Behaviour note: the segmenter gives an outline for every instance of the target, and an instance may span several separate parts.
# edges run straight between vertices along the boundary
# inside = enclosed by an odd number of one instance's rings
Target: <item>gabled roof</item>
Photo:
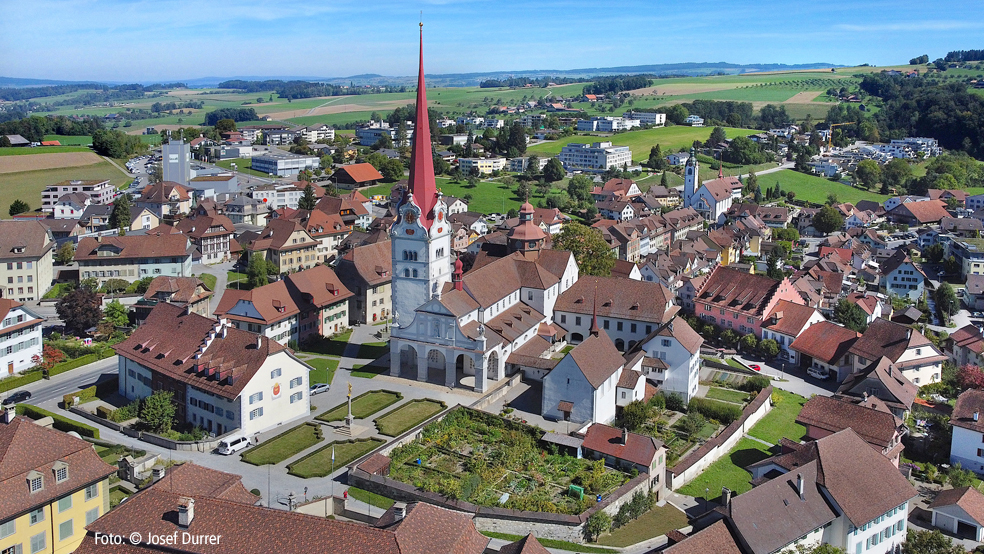
[[[46,505],[61,497],[106,478],[115,472],[116,468],[104,462],[95,452],[90,443],[53,429],[41,427],[26,417],[16,417],[10,424],[0,424],[0,521],[6,521],[37,507]],[[54,467],[57,462],[66,462],[68,469],[68,479],[60,483],[55,480]],[[29,477],[37,474],[42,477],[42,490],[32,493],[29,488]]]
[[[887,357],[883,356],[874,361],[861,371],[852,373],[846,378],[837,391],[838,395],[852,396],[856,398],[863,398],[868,392],[865,382],[869,379],[879,382],[885,393],[875,394],[884,401],[896,405],[905,410],[910,409],[919,389],[897,369]]]
[[[958,397],[950,418],[950,424],[954,426],[963,428],[980,433],[984,433],[984,397],[984,391],[977,389],[968,389],[961,393]]]
[[[550,552],[540,544],[533,533],[531,533],[519,540],[502,546],[499,550],[499,554],[547,554]]]
[[[769,300],[783,283],[759,274],[753,274],[723,266],[717,266],[694,298],[698,300],[740,311],[751,312],[759,316],[765,317],[764,310]]]
[[[491,540],[477,531],[472,521],[471,515],[420,502],[416,502],[406,505],[406,515],[401,519],[392,523],[395,508],[391,508],[381,518],[376,525],[394,533],[401,554],[429,554],[437,552],[451,554],[482,554]],[[342,549],[337,552],[350,552]]]
[[[623,445],[623,430],[598,423],[595,423],[588,427],[583,443],[584,448],[647,467],[651,466],[658,452],[663,446],[662,442],[654,438],[644,435],[628,432],[624,434],[625,440]]]
[[[84,261],[106,259],[118,260],[123,259],[138,259],[160,257],[183,257],[188,255],[189,239],[183,234],[165,234],[159,231],[155,231],[142,235],[110,236],[95,238],[87,237],[80,240],[74,257],[75,261]],[[108,257],[99,256],[99,252],[104,250],[118,253]]]
[[[184,496],[193,498],[204,496],[223,499],[248,505],[252,505],[261,499],[248,491],[243,484],[241,476],[216,470],[190,462],[173,466],[168,469],[164,477],[151,486]]]
[[[567,354],[575,363],[595,390],[598,388],[610,377],[623,366],[625,361],[607,334],[602,330],[597,335],[591,334],[582,342],[576,346]]]
[[[212,295],[213,291],[206,286],[203,281],[196,277],[182,277],[160,276],[153,279],[143,297],[148,300],[153,299],[159,292],[172,293],[168,301],[175,303],[193,303]],[[202,293],[198,292],[201,287]]]
[[[877,318],[871,323],[863,334],[850,349],[851,353],[869,360],[875,360],[884,356],[904,368],[907,362],[899,363],[900,358],[907,349],[920,347],[927,349],[918,360],[920,363],[925,362],[927,358],[934,357],[944,358],[927,338],[918,331],[906,326],[881,318]]]
[[[599,317],[605,317],[659,323],[665,322],[672,309],[672,295],[666,287],[659,283],[612,277],[603,277],[583,275],[567,290],[558,297],[553,311],[569,312],[590,316],[595,308]],[[597,290],[597,307],[593,302]]]
[[[182,233],[197,240],[207,237],[224,235],[234,233],[235,229],[233,224],[227,216],[218,214],[211,215],[201,215],[185,218],[179,221],[174,227]]]
[[[349,165],[342,166],[335,170],[335,175],[337,179],[339,173],[343,174],[356,183],[361,183],[378,180],[382,180],[383,176],[370,163],[358,163]]]
[[[810,307],[783,300],[779,300],[774,308],[767,316],[762,324],[762,328],[778,333],[795,338],[803,331],[810,319],[814,317],[817,312],[815,308]]]
[[[52,239],[48,228],[37,220],[0,221],[0,258],[6,259],[15,258],[22,258],[26,259],[39,258],[54,247],[55,243]]]
[[[309,246],[318,243],[307,232],[303,225],[298,221],[282,218],[268,220],[266,227],[262,230],[257,238],[253,240],[248,249],[254,251],[264,251],[269,249],[278,250],[287,250]],[[311,239],[300,243],[289,242],[296,231],[301,231],[306,239]]]
[[[979,525],[984,525],[984,495],[972,486],[967,486],[940,491],[934,500],[929,506],[930,509],[940,508],[948,506],[958,506]]]
[[[386,240],[374,243],[356,247],[348,251],[340,260],[336,270],[345,283],[349,276],[357,276],[369,286],[374,286],[392,281],[392,262],[391,241]]]
[[[890,214],[897,217],[899,216],[915,220],[920,224],[924,224],[938,222],[943,218],[951,216],[946,209],[944,202],[939,200],[929,200],[927,201],[909,202],[901,204],[890,211]]]
[[[927,277],[920,267],[913,263],[913,262],[905,250],[899,249],[894,252],[893,255],[881,263],[880,268],[883,275],[887,275],[900,267],[901,265],[906,264],[913,266],[916,271],[925,278]]]
[[[155,203],[159,204],[174,201],[183,201],[190,200],[188,189],[178,183],[169,181],[150,184],[141,191],[141,196],[137,201],[143,203]]]
[[[208,342],[208,339],[218,326],[218,321],[185,311],[182,307],[160,302],[151,311],[144,324],[136,329],[131,336],[114,347],[117,354],[169,377],[228,399],[235,399],[269,356],[281,351],[285,348],[266,337],[226,326]]]
[[[664,554],[743,554],[741,550],[736,543],[735,539],[724,520],[719,520],[706,528],[687,537],[678,543],[671,546],[664,550]]]
[[[830,365],[836,365],[849,351],[862,334],[831,322],[821,321],[807,328],[796,338],[790,346],[795,351],[821,361]]]
[[[815,396],[806,402],[796,420],[799,424],[820,429],[828,433],[835,433],[844,429],[851,428],[868,443],[884,450],[894,443],[897,431],[902,422],[891,413],[824,396]]]

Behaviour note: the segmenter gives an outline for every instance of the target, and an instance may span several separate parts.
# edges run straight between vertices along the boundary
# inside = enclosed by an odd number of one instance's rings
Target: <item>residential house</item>
[[[464,199],[447,196],[444,199],[448,207],[448,216],[452,216],[459,213],[463,213],[468,211],[468,203]]]
[[[271,210],[280,210],[284,208],[288,208],[292,210],[297,209],[299,202],[303,196],[306,188],[309,183],[305,181],[300,181],[289,183],[278,183],[262,185],[253,188],[251,192],[253,199],[262,202]],[[324,196],[324,189],[319,186],[313,185],[313,192],[316,198],[320,198]]]
[[[5,298],[22,302],[38,301],[50,287],[53,279],[53,254],[55,243],[47,227],[37,220],[11,221],[0,221],[0,288]]]
[[[642,192],[632,179],[614,178],[605,182],[601,187],[595,186],[591,192],[592,197],[596,202],[615,199],[624,200],[641,196]]]
[[[806,427],[806,437],[810,440],[817,440],[849,428],[868,443],[871,447],[885,456],[897,467],[903,450],[902,438],[909,432],[903,420],[886,409],[880,409],[824,396],[814,396],[807,401],[796,418],[796,423]]]
[[[133,307],[135,314],[135,318],[138,323],[143,322],[158,303],[166,302],[183,308],[187,311],[206,317],[210,316],[209,303],[214,292],[200,279],[196,277],[180,277],[160,276],[154,278],[142,298]]]
[[[145,208],[161,219],[176,219],[191,212],[192,204],[192,197],[189,193],[187,188],[175,182],[165,181],[149,185],[142,190],[139,198],[133,203],[139,208]]]
[[[333,141],[335,137],[335,129],[332,128],[325,124],[316,124],[304,127],[295,130],[299,135],[304,137],[308,143],[315,143],[321,140]]]
[[[176,420],[221,435],[237,429],[248,437],[310,414],[309,382],[308,375],[312,368],[295,357],[292,351],[266,337],[235,328],[226,321],[207,318],[168,303],[159,303],[151,312],[144,323],[116,347],[119,361],[119,395],[131,400],[145,398],[158,390],[172,391],[176,407]]]
[[[347,326],[347,309],[352,293],[343,286],[333,270],[324,264],[291,274],[283,280],[249,290],[226,289],[215,311],[217,317],[228,319],[234,327],[263,335],[282,344],[300,343],[313,336],[332,335]]]
[[[79,218],[84,209],[93,202],[86,193],[76,192],[78,193],[68,193],[60,197],[51,208],[52,217],[56,219],[75,219]]]
[[[22,372],[35,366],[34,356],[42,356],[42,323],[45,319],[25,307],[22,303],[9,298],[0,298],[0,373],[7,376]]]
[[[940,380],[942,362],[947,358],[921,333],[911,328],[885,319],[877,319],[869,325],[867,329],[851,348],[850,352],[854,357],[854,370],[859,371],[867,367],[869,363],[883,356],[887,358],[900,369],[903,375],[918,386],[926,385]]]
[[[972,275],[979,275],[984,274],[984,239],[980,238],[966,238],[950,241],[947,246],[947,254],[953,256],[959,265],[961,278],[968,279]]]
[[[882,304],[878,297],[865,291],[866,292],[856,292],[848,294],[845,298],[849,302],[857,305],[863,310],[866,315],[866,323],[870,325],[874,320],[882,317]]]
[[[649,492],[658,500],[663,497],[664,484],[666,448],[662,441],[648,436],[630,432],[599,423],[588,426],[581,447],[585,458],[594,459],[603,459],[607,465],[629,472],[634,471],[651,476]]]
[[[14,417],[12,406],[10,412],[4,414],[0,429],[0,495],[0,552],[20,554],[26,552],[64,554],[76,551],[86,535],[86,527],[110,511],[109,479],[117,469],[102,460],[89,442],[49,427],[42,427],[26,417]]]
[[[928,507],[932,513],[932,526],[942,530],[953,536],[965,536],[969,533],[969,539],[978,542],[984,542],[984,495],[973,486],[965,486],[951,489],[941,490]]]
[[[950,417],[950,423],[952,430],[950,453],[950,464],[960,463],[963,468],[978,473],[984,473],[984,420],[981,416],[984,411],[984,391],[972,388],[964,391],[959,395]]]
[[[235,224],[246,224],[258,226],[265,226],[268,214],[270,209],[262,200],[258,200],[244,194],[240,194],[228,200],[222,205],[226,216]]]
[[[984,336],[974,324],[968,324],[949,335],[943,342],[943,352],[956,366],[963,366],[968,364],[978,366],[984,365]]]
[[[780,299],[761,326],[762,338],[775,340],[780,349],[779,357],[795,364],[799,363],[798,353],[792,349],[792,344],[809,326],[826,320],[816,308]]]
[[[678,309],[673,304],[672,295],[666,287],[658,283],[609,277],[585,276],[579,278],[557,297],[553,307],[554,321],[569,332],[568,341],[575,345],[588,337],[593,319],[597,315],[598,324],[612,340],[617,350],[624,351],[633,347],[648,336],[662,324],[668,322]]]
[[[277,266],[280,273],[289,273],[313,267],[318,261],[318,249],[321,245],[320,241],[314,239],[300,222],[287,219],[272,219],[256,237],[241,245],[251,255],[260,254]],[[242,236],[244,240],[248,237]]]
[[[372,212],[361,202],[349,197],[339,197],[326,195],[317,202],[315,210],[323,212],[330,215],[339,215],[345,224],[353,227],[357,227],[365,229],[369,228],[373,220]]]
[[[946,210],[945,203],[939,200],[926,200],[928,201],[906,202],[901,204],[891,209],[886,205],[887,216],[897,223],[906,224],[911,226],[932,224],[939,223],[943,218],[950,217],[950,213]]]
[[[811,368],[821,373],[834,378],[835,382],[841,382],[856,370],[851,350],[862,334],[828,321],[821,321],[805,329],[794,341],[790,349],[798,355],[800,367]]]
[[[940,231],[960,238],[979,238],[984,230],[984,223],[979,219],[972,217],[955,218],[951,217],[946,217],[941,219],[940,224]]]
[[[647,380],[651,381],[662,390],[679,394],[687,402],[697,395],[701,362],[700,348],[704,341],[702,337],[691,328],[683,318],[673,317],[642,340],[625,355],[631,360],[634,355],[642,355],[641,371]]]
[[[545,418],[583,423],[607,423],[613,421],[616,415],[616,385],[619,381],[625,365],[625,360],[607,334],[599,331],[595,324],[590,335],[571,350],[543,378],[541,413]]]
[[[812,442],[801,444],[783,439],[783,453],[748,466],[754,479],[761,483],[750,491],[731,498],[723,509],[728,525],[733,528],[744,553],[767,554],[801,546],[808,548],[825,544],[853,553],[859,550],[870,554],[884,554],[897,552],[906,539],[909,502],[918,496],[918,492],[887,458],[870,447],[867,442],[851,429],[846,429]]]
[[[764,275],[752,274],[719,265],[704,283],[694,300],[694,309],[698,317],[723,329],[730,329],[739,334],[754,333],[758,338],[762,338],[762,325],[780,300],[786,300],[793,303],[802,303],[800,295],[787,278],[778,282]]]
[[[342,166],[336,169],[332,176],[340,188],[355,188],[360,187],[373,186],[384,177],[371,164],[365,163],[359,163]]]
[[[391,297],[392,271],[391,242],[386,240],[351,249],[340,258],[336,270],[337,275],[346,288],[355,295],[350,299],[349,314],[349,323],[372,323],[390,318],[392,310]]]
[[[922,298],[925,291],[925,283],[928,278],[921,268],[914,263],[905,250],[899,249],[891,257],[881,263],[880,270],[883,277],[881,281],[885,293],[891,296],[897,296],[914,302]]]
[[[151,276],[191,277],[192,249],[190,241],[185,235],[152,232],[144,235],[110,236],[93,238],[87,237],[79,241],[74,258],[78,264],[81,279],[96,278],[101,286],[107,279],[115,278],[133,281]]]
[[[596,202],[595,206],[602,218],[618,221],[633,219],[637,215],[636,211],[640,206],[627,200],[613,200],[607,201]]]
[[[692,155],[686,152],[680,152],[678,153],[673,153],[667,156],[666,158],[669,164],[675,166],[680,166],[685,165]]]
[[[905,420],[918,393],[918,388],[902,374],[900,370],[887,357],[880,357],[863,370],[849,374],[847,378],[842,382],[835,395],[838,399],[852,402],[863,405],[876,405],[879,401],[890,411],[898,417]]]
[[[77,193],[83,193],[89,196],[91,203],[98,204],[110,204],[117,195],[117,188],[108,179],[104,180],[72,180],[64,181],[45,187],[42,192],[42,200],[41,211],[50,212],[59,199],[66,194]]]
[[[320,243],[317,249],[317,261],[326,263],[334,260],[341,244],[352,231],[352,225],[345,223],[339,214],[329,214],[316,209],[309,212],[299,210],[292,218],[300,222],[311,237]]]
[[[195,214],[180,221],[173,226],[179,232],[187,236],[190,241],[200,252],[201,263],[208,264],[214,264],[229,261],[232,257],[232,249],[235,242],[233,237],[235,230],[233,223],[227,216],[213,212],[200,212],[196,210]]]

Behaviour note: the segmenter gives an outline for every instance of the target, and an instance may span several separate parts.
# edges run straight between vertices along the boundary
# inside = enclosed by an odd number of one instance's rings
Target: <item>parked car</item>
[[[250,446],[250,439],[243,435],[238,435],[229,437],[220,442],[216,450],[219,454],[226,455],[230,455],[240,450],[242,450]]]
[[[825,371],[815,368],[811,367],[807,369],[807,374],[811,377],[822,380],[829,378],[829,374]]]
[[[750,364],[749,366],[752,370],[757,371],[761,371],[761,367],[757,364]]]
[[[310,395],[314,395],[329,391],[330,385],[323,383],[319,384],[315,384],[311,386],[310,391]]]
[[[2,402],[2,406],[8,406],[24,402],[30,399],[32,395],[29,391],[18,391],[11,394]]]

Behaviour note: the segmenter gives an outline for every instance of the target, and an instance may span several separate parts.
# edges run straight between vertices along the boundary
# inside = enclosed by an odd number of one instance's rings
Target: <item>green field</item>
[[[230,159],[228,160],[221,160],[216,162],[214,164],[227,169],[231,169],[232,164],[236,163],[238,172],[253,176],[269,178],[270,174],[263,172],[255,171],[251,169],[251,159]]]
[[[338,469],[343,467],[384,444],[382,440],[373,438],[353,441],[337,442],[332,443],[304,457],[288,466],[288,473],[302,478],[325,477],[331,474],[332,468]],[[334,455],[334,463],[331,461]]]
[[[29,147],[0,147],[0,156],[28,155],[54,153],[75,152],[91,152],[92,150],[83,146],[64,146],[43,146],[31,148]]]
[[[839,202],[846,202],[855,203],[861,200],[870,200],[882,203],[889,197],[873,191],[867,191],[820,177],[801,173],[791,170],[783,170],[775,173],[763,175],[758,178],[758,184],[763,189],[774,186],[776,182],[780,183],[783,192],[795,192],[795,199],[820,204],[826,203],[828,194],[835,193]]]
[[[618,551],[608,548],[589,546],[582,544],[552,539],[541,538],[537,537],[537,541],[545,548],[551,548],[566,551],[587,554],[617,554]],[[482,531],[481,534],[487,537],[513,542],[523,539],[525,535],[517,535],[488,531]]]
[[[39,208],[41,203],[41,192],[46,186],[67,180],[96,180],[109,179],[113,185],[119,187],[129,182],[130,178],[108,162],[104,161],[98,163],[84,166],[10,173],[0,174],[0,194],[5,200],[5,205],[17,198],[26,202],[33,209]],[[4,208],[0,211],[5,218],[8,211]]]
[[[745,392],[717,387],[710,387],[707,394],[707,398],[742,404],[748,399],[749,394]]]
[[[599,538],[597,542],[602,545],[617,547],[627,547],[646,540],[665,534],[669,531],[686,527],[688,523],[687,515],[672,505],[668,503],[664,506],[656,506],[636,519],[614,531]]]
[[[778,444],[781,438],[788,438],[794,441],[800,441],[806,434],[806,428],[794,421],[808,399],[786,391],[775,389],[773,393],[773,407],[768,414],[749,431],[749,435],[773,444]]]
[[[433,416],[439,413],[447,407],[444,403],[428,399],[419,399],[407,403],[379,417],[374,421],[381,434],[394,437],[399,435],[416,426]]]
[[[243,452],[241,459],[245,462],[257,466],[270,464],[275,465],[307,449],[324,440],[319,425],[311,423],[307,423],[298,426]]]
[[[68,145],[87,146],[92,143],[91,136],[79,136],[57,135],[45,135],[42,140],[49,141],[57,140],[63,145]]]
[[[324,383],[331,384],[332,381],[339,364],[339,360],[318,357],[305,361],[310,365],[316,369],[310,372],[310,380],[311,384],[315,384]]]
[[[609,137],[587,136],[579,135],[534,145],[527,148],[527,154],[536,154],[540,156],[554,156],[560,153],[562,147],[570,143],[588,143],[610,141],[617,146],[628,146],[632,152],[634,161],[640,161],[648,159],[650,150],[656,143],[660,144],[663,153],[667,154],[678,151],[682,148],[690,148],[695,140],[707,141],[713,128],[706,127],[671,126],[660,128],[629,131]],[[745,136],[759,132],[753,129],[724,128],[728,137]]]
[[[354,418],[363,419],[401,400],[403,396],[399,393],[386,390],[376,390],[364,393],[352,399],[352,414]],[[319,415],[315,419],[326,422],[340,421],[344,420],[348,412],[348,402],[344,402]]]
[[[466,182],[454,183],[448,178],[436,178],[437,188],[446,195],[461,198],[468,194],[473,197],[469,204],[469,210],[485,214],[498,213],[505,213],[512,208],[519,209],[525,200],[516,195],[515,186],[511,188],[497,181],[481,181],[473,187]],[[368,196],[381,194],[390,195],[392,184],[381,184],[361,192]],[[530,195],[530,202],[534,204],[545,196],[535,192]],[[554,189],[566,188],[566,180],[554,183]]]
[[[722,487],[727,487],[737,495],[751,490],[751,474],[743,468],[762,460],[772,455],[768,447],[761,443],[745,437],[741,439],[729,453],[713,463],[703,472],[693,480],[675,492],[682,494],[695,497],[701,500],[705,499],[715,501],[721,497]]]

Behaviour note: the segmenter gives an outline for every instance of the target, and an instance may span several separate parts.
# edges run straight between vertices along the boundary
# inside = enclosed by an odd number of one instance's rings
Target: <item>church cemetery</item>
[[[541,429],[481,412],[459,408],[440,421],[425,427],[421,439],[395,449],[389,455],[392,461],[389,477],[428,491],[486,506],[565,514],[579,514],[596,503],[596,495],[607,496],[628,481],[631,475],[606,467],[603,462],[578,458],[542,448],[539,441],[543,433]]]

